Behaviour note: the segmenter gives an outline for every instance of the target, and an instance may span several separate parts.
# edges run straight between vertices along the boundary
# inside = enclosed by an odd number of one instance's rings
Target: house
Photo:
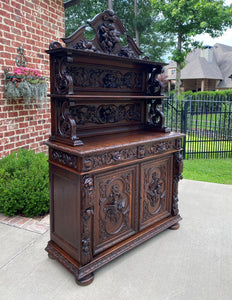
[[[214,46],[207,46],[203,49],[196,49],[187,56],[186,61],[185,67],[181,71],[181,90],[184,91],[192,90],[193,91],[206,91],[232,88],[232,47],[216,43]],[[172,82],[175,83],[176,73],[176,63],[172,61],[169,65],[165,67],[165,71],[167,75],[168,86],[170,92]]]

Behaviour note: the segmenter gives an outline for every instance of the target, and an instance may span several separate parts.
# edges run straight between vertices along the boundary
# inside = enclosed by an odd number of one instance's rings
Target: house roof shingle
[[[232,88],[232,81],[229,77],[232,73],[232,47],[225,45],[216,43],[213,47],[209,47],[208,50],[213,52],[204,52],[200,49],[196,49],[188,55],[186,59],[186,63],[185,67],[181,70],[181,79],[211,79],[220,80],[217,88]],[[172,61],[165,69],[175,68],[177,64]],[[175,80],[175,74],[172,74],[166,79],[171,80]],[[211,56],[206,56],[210,53]]]

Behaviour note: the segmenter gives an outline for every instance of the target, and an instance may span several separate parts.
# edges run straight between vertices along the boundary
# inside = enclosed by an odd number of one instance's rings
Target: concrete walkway
[[[125,300],[129,299],[166,300],[232,300],[232,186],[184,180],[179,184],[179,207],[182,218],[180,229],[175,231],[167,230],[101,269],[95,272],[95,278],[92,284],[83,288],[76,284],[73,276],[55,261],[49,259],[44,249],[49,239],[49,232],[39,233],[0,223],[0,264],[1,268],[0,275],[0,298],[6,300],[39,300],[43,299],[70,300],[75,299],[82,300]]]

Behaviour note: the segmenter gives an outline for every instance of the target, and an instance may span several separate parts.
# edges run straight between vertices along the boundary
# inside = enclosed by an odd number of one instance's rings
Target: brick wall
[[[0,0],[0,74],[7,67],[11,72],[16,67],[15,63],[15,59],[17,55],[17,49],[21,43],[25,50],[24,54],[27,59],[29,68],[33,68],[39,70],[43,76],[49,78],[49,57],[44,51],[48,49],[49,45],[52,41],[57,40],[64,36],[64,15],[63,0]],[[34,100],[29,104],[24,103],[22,99],[10,101],[4,98],[4,81],[0,76],[0,158],[21,147],[35,150],[36,152],[47,151],[47,147],[43,144],[48,138],[50,134],[50,107],[48,98],[47,105],[40,106],[39,100]]]

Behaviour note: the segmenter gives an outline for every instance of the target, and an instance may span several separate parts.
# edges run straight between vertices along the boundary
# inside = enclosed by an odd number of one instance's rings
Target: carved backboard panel
[[[170,215],[171,211],[171,195],[170,176],[172,176],[171,172],[172,158],[171,157],[156,161],[149,161],[141,165],[141,196],[140,209],[140,229],[147,227],[165,217]]]
[[[87,40],[84,35],[87,26],[83,26],[76,30],[72,35],[67,38],[63,39],[67,47],[77,49],[79,49],[90,52],[104,53],[116,55],[121,56],[137,58],[142,53],[133,40],[129,35],[126,35],[128,46],[121,46],[121,36],[126,34],[126,30],[123,25],[119,18],[116,16],[112,10],[107,10],[94,17],[94,19],[89,22],[87,22],[89,26],[93,28],[95,33],[95,36],[93,40]]]
[[[137,225],[137,219],[136,215],[137,207],[137,187],[136,183],[137,171],[137,167],[133,166],[134,167],[122,168],[114,172],[109,172],[96,176],[95,181],[96,201],[94,209],[94,254],[98,253],[126,238],[135,233]]]

